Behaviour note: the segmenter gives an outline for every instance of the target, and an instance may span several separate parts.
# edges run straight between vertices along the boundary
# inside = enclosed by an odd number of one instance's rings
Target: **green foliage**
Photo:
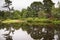
[[[30,8],[32,7],[28,7],[27,9],[28,11],[28,17],[36,17],[36,11],[32,9]]]
[[[58,8],[53,7],[53,9],[51,10],[53,14],[52,14],[54,17],[55,18],[59,20],[60,20],[60,5],[59,7],[60,3],[58,1]]]
[[[12,5],[12,1],[9,0],[5,0],[5,4],[4,7],[8,8],[9,12],[11,10],[10,5]]]
[[[21,17],[24,18],[25,18],[29,16],[28,11],[29,10],[23,9],[22,8]]]
[[[38,17],[38,12],[43,9],[43,4],[40,2],[33,2],[30,6],[31,9],[35,11],[35,17]]]
[[[53,5],[54,7],[54,2],[53,4],[52,0],[43,0],[44,6],[44,8],[47,13],[51,11],[52,7]]]
[[[31,8],[37,12],[41,10],[42,10],[43,6],[44,5],[40,2],[33,2],[30,6]]]
[[[38,12],[38,17],[41,18],[46,18],[46,13],[42,10]]]
[[[0,11],[0,18],[1,20],[4,16],[4,11]]]
[[[52,17],[51,12],[52,6],[54,6],[54,2],[53,4],[52,0],[43,0],[44,6],[44,10],[47,14],[48,19],[50,17]]]
[[[21,15],[21,12],[17,10],[13,11],[13,12],[11,16],[12,19],[20,19],[21,18],[20,13]]]
[[[42,2],[33,2],[33,3],[31,3],[31,5],[29,7],[27,7],[27,9],[22,9],[20,12],[19,10],[14,10],[14,11],[11,11],[10,5],[13,3],[10,0],[5,0],[5,3],[6,4],[5,7],[7,7],[9,9],[9,11],[0,11],[0,19],[24,19],[25,18],[26,20],[28,20],[28,21],[33,21],[33,20],[36,21],[36,19],[34,19],[35,18],[37,17],[37,18],[40,18],[40,19],[47,19],[47,17],[52,17],[53,16],[53,18],[52,19],[57,19],[60,20],[60,7],[57,8],[54,7],[54,3],[51,0],[43,0],[43,3]],[[26,18],[29,18],[29,19],[26,19]],[[30,19],[30,18],[33,18],[33,19]],[[37,22],[39,19],[37,19]],[[60,5],[60,3],[59,4]]]

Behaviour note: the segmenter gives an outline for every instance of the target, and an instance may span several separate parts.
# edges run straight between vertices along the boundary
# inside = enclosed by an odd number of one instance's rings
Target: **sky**
[[[11,0],[12,2],[12,6],[15,8],[13,9],[20,10],[24,8],[28,8],[26,7],[30,6],[31,3],[35,1],[41,1],[42,2],[44,0]],[[2,8],[3,4],[4,4],[4,0],[0,0],[0,10],[3,10],[5,8]],[[60,0],[52,0],[55,4],[56,8],[57,6],[58,1],[60,1]]]

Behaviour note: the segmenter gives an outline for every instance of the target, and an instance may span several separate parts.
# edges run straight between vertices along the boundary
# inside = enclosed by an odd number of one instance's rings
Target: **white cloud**
[[[26,7],[31,5],[30,4],[34,1],[42,1],[40,0],[17,0],[19,1],[15,0],[11,0],[13,1],[13,5],[15,8],[16,9],[28,8]]]

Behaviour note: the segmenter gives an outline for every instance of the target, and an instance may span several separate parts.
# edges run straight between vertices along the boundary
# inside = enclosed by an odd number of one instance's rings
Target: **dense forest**
[[[57,9],[54,5],[56,4],[54,3],[50,0],[43,0],[43,4],[42,2],[36,2],[30,3],[32,4],[28,7],[26,8],[28,9],[22,9],[21,11],[17,10],[14,10],[14,7],[11,7],[10,9],[11,4],[12,6],[12,1],[8,0],[5,0],[5,6],[4,4],[3,8],[8,8],[8,10],[6,11],[1,11],[0,9],[0,19],[2,20],[11,19],[15,19],[28,18],[47,18],[60,20],[60,3],[59,1],[58,4],[59,7]]]
[[[14,7],[9,7],[12,5],[12,1],[8,0],[5,0],[5,5],[3,5],[3,8],[7,8],[9,10],[4,11],[6,10],[2,11],[0,11],[0,22],[3,23],[9,23],[7,24],[12,23],[17,23],[15,22],[20,23],[21,23],[21,22],[25,24],[34,25],[49,25],[51,23],[52,24],[51,27],[54,23],[54,25],[58,24],[59,26],[60,22],[60,2],[58,2],[58,7],[56,9],[55,4],[55,2],[54,4],[52,0],[43,0],[43,4],[42,2],[35,2],[31,3],[31,5],[26,8],[28,9],[22,9],[20,12],[19,10],[15,10]]]

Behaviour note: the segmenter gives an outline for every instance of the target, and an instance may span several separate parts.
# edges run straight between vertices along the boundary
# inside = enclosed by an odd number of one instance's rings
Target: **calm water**
[[[52,28],[54,27],[45,27],[44,25],[44,27],[40,25],[34,25],[32,26],[28,25],[24,25],[22,26],[18,24],[0,24],[0,40],[60,40],[60,29],[59,31],[60,27],[59,29],[60,26],[57,25],[59,27]],[[56,25],[55,25],[55,26],[56,26]]]
[[[15,29],[14,34],[10,33],[9,36],[12,36],[11,40],[33,40],[33,38],[31,38],[29,34],[26,33],[28,32],[21,30],[23,29],[18,29],[20,30],[16,30]],[[4,32],[6,31],[2,29],[0,31],[0,40],[9,40],[5,38],[4,34],[8,34],[8,31]],[[7,36],[8,38],[8,35]]]

